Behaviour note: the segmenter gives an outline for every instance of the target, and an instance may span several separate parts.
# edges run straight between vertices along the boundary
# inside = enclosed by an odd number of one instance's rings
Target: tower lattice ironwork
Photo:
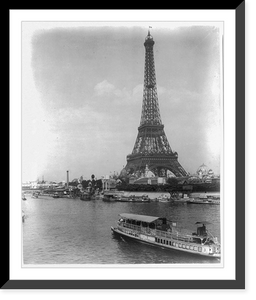
[[[155,68],[154,59],[153,47],[155,43],[149,31],[144,43],[145,49],[145,59],[144,84],[142,110],[140,125],[138,128],[138,133],[132,153],[127,156],[127,164],[125,168],[128,174],[135,174],[140,176],[149,170],[157,176],[166,176],[169,169],[176,177],[186,176],[187,174],[183,167],[182,167],[178,161],[178,154],[172,150],[170,146],[164,131],[164,125],[162,124],[159,107],[157,91]]]

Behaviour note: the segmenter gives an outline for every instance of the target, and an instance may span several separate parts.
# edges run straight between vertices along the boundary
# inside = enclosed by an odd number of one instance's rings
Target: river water
[[[30,264],[95,264],[99,265],[106,264],[168,264],[219,263],[217,260],[184,253],[174,250],[168,250],[117,237],[111,232],[111,226],[115,226],[120,213],[132,213],[166,217],[171,220],[175,220],[180,228],[190,233],[196,231],[195,222],[205,220],[211,222],[207,229],[220,240],[220,205],[204,205],[177,203],[152,202],[148,203],[113,202],[105,202],[101,200],[83,201],[79,199],[59,198],[55,199],[48,196],[40,196],[37,200],[26,194],[27,201],[22,201],[22,208],[26,216],[23,226],[23,265]]]

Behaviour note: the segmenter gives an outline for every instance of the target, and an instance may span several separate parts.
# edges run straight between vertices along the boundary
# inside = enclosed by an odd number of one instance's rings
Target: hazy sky
[[[22,181],[41,179],[59,181],[66,179],[66,170],[70,170],[70,180],[82,176],[88,179],[92,173],[99,178],[111,172],[119,172],[126,164],[126,155],[131,153],[135,142],[140,122],[143,94],[145,48],[143,44],[148,30],[148,26],[152,26],[151,33],[155,41],[154,52],[157,86],[161,118],[171,148],[179,153],[179,161],[186,171],[194,173],[203,162],[219,174],[221,143],[221,100],[220,73],[221,69],[220,54],[221,28],[219,24],[195,23],[154,23],[147,24],[119,23],[63,23],[23,22],[22,27]]]

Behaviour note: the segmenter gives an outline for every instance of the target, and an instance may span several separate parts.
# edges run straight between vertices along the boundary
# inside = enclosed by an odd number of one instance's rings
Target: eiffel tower
[[[140,177],[150,170],[155,176],[166,177],[168,169],[177,177],[186,176],[187,173],[178,161],[178,156],[177,152],[173,152],[170,146],[164,131],[164,125],[162,124],[159,107],[158,100],[155,71],[153,47],[155,43],[149,31],[144,43],[145,52],[144,88],[143,97],[142,111],[140,125],[138,128],[138,133],[132,154],[127,155],[127,164],[125,169],[128,174],[134,174]]]

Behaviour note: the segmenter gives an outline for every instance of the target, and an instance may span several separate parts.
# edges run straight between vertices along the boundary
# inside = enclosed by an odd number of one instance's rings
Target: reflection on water
[[[178,226],[189,233],[195,230],[195,221],[206,220],[213,223],[207,227],[211,233],[220,239],[220,205],[190,205],[179,203],[167,203],[155,202],[145,203],[113,202],[104,202],[100,200],[88,201],[82,201],[78,199],[59,198],[55,199],[47,196],[41,196],[37,199],[33,199],[28,194],[27,201],[22,201],[22,208],[26,215],[26,219],[23,225],[23,258],[24,264],[150,264],[201,263],[215,263],[219,261],[197,256],[192,254],[182,253],[176,250],[168,250],[157,247],[144,244],[114,236],[109,228],[115,225],[120,213],[132,213],[167,217],[168,219],[178,221]]]

